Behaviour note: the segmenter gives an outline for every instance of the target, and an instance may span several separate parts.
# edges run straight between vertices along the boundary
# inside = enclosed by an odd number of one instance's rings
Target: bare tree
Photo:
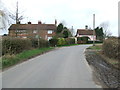
[[[19,5],[17,0],[16,7],[16,24],[22,20],[24,19],[23,15],[20,15],[19,10],[18,4]]]
[[[112,35],[112,34],[109,29],[109,25],[110,25],[108,21],[104,21],[106,22],[102,22],[100,25],[101,28],[102,26],[104,34],[104,38],[106,38]]]
[[[14,13],[11,13],[10,11],[9,17],[13,19],[13,21],[14,19],[17,25],[21,20],[25,19],[24,18],[23,14],[22,16],[19,10],[19,4],[17,0],[16,4],[16,8],[14,9],[16,9]]]

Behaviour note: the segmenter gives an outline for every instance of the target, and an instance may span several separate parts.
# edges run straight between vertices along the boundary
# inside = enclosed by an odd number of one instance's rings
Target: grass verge
[[[36,56],[44,53],[53,49],[55,49],[53,47],[49,47],[47,48],[43,48],[30,50],[24,51],[21,53],[14,55],[6,55],[2,57],[2,69],[12,66],[21,62],[27,60]]]
[[[56,47],[62,47],[67,46],[65,47],[69,46],[72,46],[81,45],[79,44],[73,44],[69,45],[61,45]]]
[[[102,50],[102,45],[100,44],[97,45],[88,47],[87,49],[96,50]]]
[[[96,46],[91,46],[86,49],[88,49],[98,51],[96,53],[102,57],[103,59],[104,61],[105,59],[105,63],[106,62],[114,67],[118,69],[120,69],[119,64],[120,66],[120,64],[119,60],[118,60],[111,58],[108,57],[103,54],[102,49],[102,45],[94,45]]]

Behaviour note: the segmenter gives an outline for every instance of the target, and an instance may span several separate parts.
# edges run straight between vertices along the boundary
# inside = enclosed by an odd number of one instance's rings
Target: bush
[[[53,38],[49,40],[50,46],[56,46],[58,41],[58,39],[57,38]]]
[[[67,38],[65,39],[66,41],[67,46],[68,45],[75,44],[75,39],[73,38]]]
[[[30,38],[30,39],[32,43],[32,47],[34,48],[38,48],[38,39],[34,38]]]
[[[59,46],[66,45],[66,42],[64,38],[58,38],[57,46],[58,45]]]
[[[49,45],[48,46],[48,41],[45,40],[41,38],[37,39],[38,38],[30,38],[30,39],[32,43],[32,47],[35,48],[39,48],[48,47]]]
[[[38,45],[39,48],[49,47],[49,43],[48,45],[49,42],[48,41],[41,38],[39,40],[39,45],[38,43],[39,47]]]
[[[89,38],[90,37],[77,37],[77,40],[78,44],[83,43],[87,43]]]
[[[120,42],[119,44],[120,40],[120,39],[116,38],[110,38],[106,40],[105,40],[103,44],[103,53],[110,58],[112,58],[120,60]]]
[[[31,41],[28,39],[23,39],[17,38],[5,37],[7,38],[3,38],[2,43],[2,55],[7,54],[16,54],[21,52],[25,50],[31,49],[32,45]]]
[[[88,41],[87,44],[93,44],[93,41]],[[103,43],[103,41],[95,41],[95,43]]]

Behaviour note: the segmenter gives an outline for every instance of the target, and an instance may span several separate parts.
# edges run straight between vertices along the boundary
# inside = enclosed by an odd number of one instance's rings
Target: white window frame
[[[53,32],[53,30],[48,30],[48,34],[52,34]]]
[[[33,33],[37,33],[38,31],[37,30],[33,30]]]
[[[53,37],[48,37],[48,39],[47,37],[48,41]]]

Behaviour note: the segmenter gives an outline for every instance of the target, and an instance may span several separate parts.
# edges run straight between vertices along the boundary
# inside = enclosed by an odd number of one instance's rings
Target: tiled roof
[[[77,34],[82,35],[93,35],[93,30],[85,29],[77,29]]]
[[[15,29],[23,30],[36,30],[37,29],[42,30],[46,30],[51,29],[52,30],[56,30],[56,28],[55,24],[12,24],[9,29],[10,30],[17,30]]]

